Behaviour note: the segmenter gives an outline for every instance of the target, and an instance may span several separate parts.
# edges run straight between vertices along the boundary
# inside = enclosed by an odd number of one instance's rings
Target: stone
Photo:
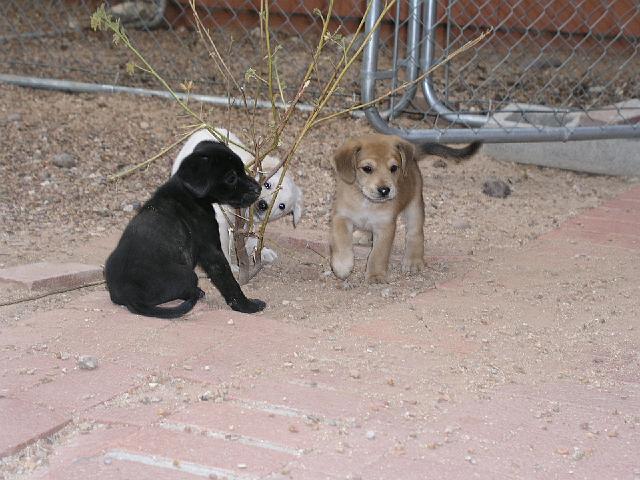
[[[60,153],[62,154],[57,154],[52,157],[51,162],[54,165],[60,168],[69,168],[73,167],[77,165],[77,160],[73,155],[66,153]]]
[[[87,370],[95,370],[98,366],[98,361],[96,357],[87,355],[83,355],[78,358],[77,364],[80,369]]]
[[[447,168],[448,166],[447,162],[442,159],[437,159],[433,161],[432,165],[436,168]]]
[[[483,184],[482,189],[482,193],[491,197],[498,198],[505,198],[511,194],[511,190],[508,184],[500,179],[491,178],[486,180]]]

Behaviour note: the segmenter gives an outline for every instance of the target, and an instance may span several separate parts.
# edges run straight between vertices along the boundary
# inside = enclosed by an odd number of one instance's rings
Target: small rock
[[[508,184],[503,181],[494,178],[490,178],[483,183],[482,189],[482,193],[495,198],[505,198],[511,194],[511,190]]]
[[[288,429],[291,433],[298,433],[298,430],[296,426],[294,425],[290,425]]]
[[[585,454],[585,452],[581,449],[578,447],[574,447],[573,450],[573,452],[571,456],[574,461],[578,461],[584,458]]]
[[[467,455],[466,457],[465,455],[465,460],[470,463],[470,464],[475,465],[477,462],[475,458],[469,455]]]
[[[110,465],[112,462],[112,458],[108,457],[106,457],[103,459],[103,463],[106,465]]]
[[[123,211],[126,212],[132,212],[134,210],[134,206],[131,204],[125,204],[122,208]]]
[[[5,120],[7,124],[8,123],[19,122],[22,120],[22,115],[19,113],[12,113],[7,116]]]
[[[282,300],[282,305],[286,306],[290,304],[291,302],[288,300]]]
[[[360,377],[361,376],[359,371],[355,369],[353,369],[349,371],[349,373],[350,377],[355,379],[359,379]]]
[[[371,440],[375,439],[376,435],[375,431],[369,430],[366,432],[366,438],[370,440]]]
[[[213,396],[212,392],[207,390],[203,393],[199,397],[201,401],[208,401],[212,399],[213,397]]]
[[[456,219],[452,221],[452,225],[454,229],[462,230],[467,229],[471,227],[470,223],[467,220],[463,219]]]
[[[437,159],[433,161],[432,165],[436,168],[447,168],[448,166],[447,162],[442,159]]]
[[[381,296],[384,298],[388,298],[391,294],[391,289],[389,288],[384,288],[381,292]]]
[[[242,463],[238,463],[240,464],[237,464],[237,468],[240,469],[245,469],[247,468],[247,464]]]
[[[80,369],[91,370],[95,370],[98,366],[98,362],[97,358],[93,356],[83,355],[78,358],[77,364]]]
[[[234,323],[235,323],[233,319],[229,319],[231,320],[228,320],[227,324],[230,325],[234,325]]]
[[[77,165],[77,161],[75,157],[70,154],[66,153],[63,153],[52,156],[51,163],[56,166],[62,168],[69,168],[73,167]]]
[[[141,121],[143,122],[140,122],[140,128],[144,129],[145,130],[149,128],[149,123],[145,121]]]

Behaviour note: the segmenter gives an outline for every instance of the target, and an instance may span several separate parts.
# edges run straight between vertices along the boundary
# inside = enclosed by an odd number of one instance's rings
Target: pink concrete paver
[[[384,480],[496,478],[640,478],[640,376],[633,343],[625,338],[626,326],[612,314],[600,336],[583,334],[598,313],[596,283],[631,276],[640,220],[640,189],[636,189],[572,220],[523,249],[486,263],[468,274],[420,294],[407,302],[376,310],[344,332],[327,333],[281,322],[263,315],[246,316],[226,310],[199,310],[176,322],[138,317],[110,304],[106,292],[94,292],[55,312],[38,313],[0,331],[1,357],[9,367],[0,372],[11,407],[8,426],[19,433],[14,444],[25,445],[63,425],[69,416],[96,424],[89,432],[73,431],[51,454],[48,466],[35,472],[33,478],[69,479],[82,478],[178,478]],[[157,403],[109,400],[146,392],[151,375],[168,385],[177,378],[191,388],[189,395],[169,393]],[[584,288],[594,299],[585,305],[573,300],[562,271],[568,264],[585,273]],[[98,370],[79,371],[55,356],[55,352],[87,353],[92,346],[100,361]],[[202,402],[196,394],[205,390],[224,391],[224,396]],[[621,309],[635,293],[625,284],[619,288]],[[312,248],[326,249],[326,240],[310,237]],[[304,231],[289,242],[306,249]],[[501,346],[507,346],[509,371],[501,363]],[[606,275],[597,275],[604,257],[608,260]],[[526,370],[546,373],[532,381]],[[536,341],[540,331],[546,332],[546,344]],[[611,335],[605,346],[598,340],[604,335]],[[35,367],[34,376],[19,372]]]
[[[103,279],[102,267],[77,263],[57,263],[41,262],[37,263],[6,268],[0,270],[0,282],[12,283],[34,290],[55,290],[65,288],[74,288],[98,281]]]
[[[52,412],[47,409],[22,400],[0,396],[0,443],[0,458],[13,454],[28,445],[42,438],[52,435],[71,421],[71,417],[62,415]]]

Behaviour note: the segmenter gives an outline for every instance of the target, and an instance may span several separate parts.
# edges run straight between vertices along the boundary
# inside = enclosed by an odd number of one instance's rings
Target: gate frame
[[[398,68],[406,68],[407,82],[413,83],[397,102],[392,99],[388,110],[380,111],[374,106],[364,109],[366,117],[374,128],[382,133],[397,135],[411,141],[428,141],[448,143],[465,143],[476,141],[491,143],[536,142],[558,142],[622,138],[640,138],[640,124],[562,127],[533,126],[529,127],[486,127],[492,116],[468,114],[452,111],[439,100],[428,75],[422,81],[422,91],[429,106],[437,115],[453,125],[462,124],[467,128],[421,129],[406,129],[390,125],[388,120],[401,113],[414,97],[417,90],[415,83],[420,71],[426,71],[436,63],[434,56],[437,21],[436,10],[437,0],[409,0],[407,49],[407,57],[401,60],[397,58],[400,22],[397,9],[393,44],[393,70],[378,71],[378,59],[380,43],[380,29],[374,30],[364,50],[361,74],[361,100],[364,105],[376,99],[376,81],[391,78],[395,87],[398,76]],[[371,4],[366,18],[365,33],[371,32],[382,11],[382,0],[370,0]],[[571,111],[566,109],[554,109],[549,112],[560,118]],[[424,5],[424,21],[420,23],[420,8]],[[416,59],[420,51],[418,66]]]

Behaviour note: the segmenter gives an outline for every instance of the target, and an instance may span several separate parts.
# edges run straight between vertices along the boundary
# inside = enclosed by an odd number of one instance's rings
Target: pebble
[[[391,290],[390,288],[386,288],[381,291],[381,296],[384,298],[388,298],[391,294]]]
[[[7,122],[18,122],[22,120],[22,115],[19,113],[14,113],[7,116],[6,119]]]
[[[231,320],[228,320],[227,324],[230,325],[234,325],[234,323],[235,323],[233,319],[229,319]]]
[[[122,208],[123,211],[126,212],[133,212],[134,208],[135,207],[131,204],[125,204]]]
[[[482,193],[491,197],[498,198],[505,198],[511,194],[511,190],[508,184],[503,181],[493,178],[491,178],[486,180],[483,184],[482,189]]]
[[[452,225],[454,229],[462,230],[467,229],[471,227],[470,223],[467,220],[463,219],[456,219],[452,221]]]
[[[578,461],[584,458],[585,454],[584,450],[583,450],[578,447],[573,447],[573,452],[571,456],[574,461]]]
[[[199,397],[201,401],[208,401],[212,399],[213,397],[213,396],[212,392],[207,390],[203,393]]]
[[[448,166],[447,162],[441,159],[437,159],[433,161],[432,165],[436,168],[447,168]]]
[[[375,439],[376,435],[375,431],[369,430],[366,432],[366,438],[370,440],[371,440]]]
[[[77,364],[80,369],[91,370],[95,370],[98,366],[98,362],[97,358],[93,356],[83,355],[78,358]]]
[[[467,455],[466,457],[465,455],[465,460],[470,463],[470,464],[475,465],[477,462],[475,458],[469,455]]]
[[[57,154],[52,157],[51,163],[56,166],[62,168],[69,168],[73,167],[77,165],[77,160],[73,155],[66,153],[60,153],[62,154]]]
[[[359,371],[355,369],[353,369],[349,371],[349,373],[350,377],[355,379],[359,379],[360,377],[361,376]]]
[[[149,128],[149,123],[145,121],[143,121],[139,123],[140,127],[140,128],[145,129],[145,130]]]

